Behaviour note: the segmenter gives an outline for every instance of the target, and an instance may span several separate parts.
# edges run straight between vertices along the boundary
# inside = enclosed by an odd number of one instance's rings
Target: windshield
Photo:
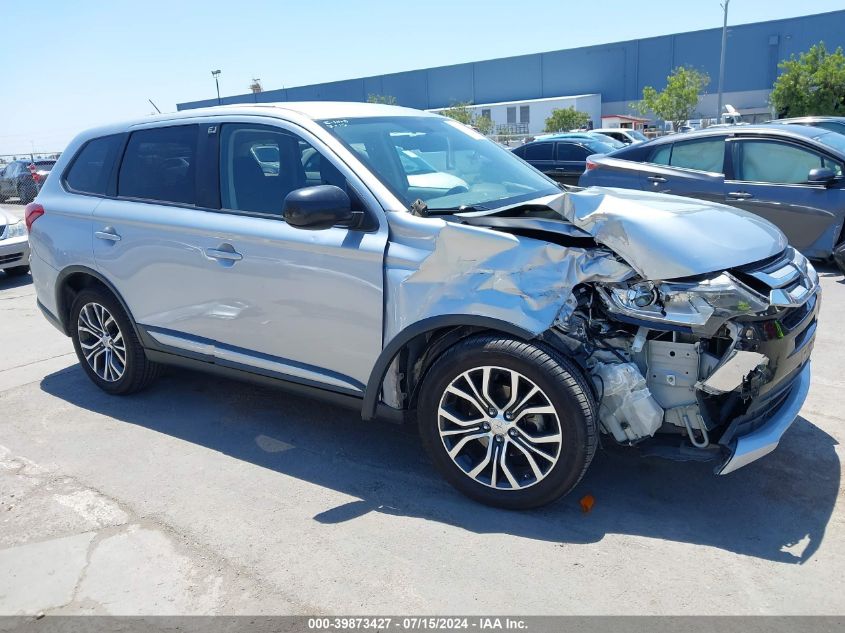
[[[457,209],[464,207],[490,209],[560,192],[555,183],[505,149],[470,128],[450,119],[438,117],[377,117],[325,120],[319,123],[347,145],[393,193],[408,206],[417,200],[424,201],[430,211]]]
[[[816,137],[815,140],[837,150],[840,154],[845,154],[845,135],[835,132],[827,132]]]
[[[633,138],[640,141],[646,141],[649,139],[645,135],[640,132],[636,130],[628,129],[627,132],[628,135]]]

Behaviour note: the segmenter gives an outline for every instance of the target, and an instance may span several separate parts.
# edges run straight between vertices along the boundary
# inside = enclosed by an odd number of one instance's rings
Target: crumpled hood
[[[568,192],[544,202],[571,223],[591,234],[596,241],[612,249],[646,279],[665,280],[719,271],[764,259],[782,252],[787,247],[787,240],[779,229],[759,216],[724,205],[678,196],[615,188],[593,187],[581,191]]]

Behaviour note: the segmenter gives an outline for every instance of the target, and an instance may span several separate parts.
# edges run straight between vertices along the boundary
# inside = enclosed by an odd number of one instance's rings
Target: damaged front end
[[[599,417],[604,431],[622,444],[640,444],[644,452],[677,459],[720,459],[715,472],[724,475],[770,452],[797,415],[809,389],[810,361],[820,300],[818,278],[809,261],[789,247],[780,254],[755,263],[712,274],[661,282],[633,279],[628,282],[582,286],[576,292],[578,307],[568,319],[555,325],[554,332],[592,377],[600,402]]]

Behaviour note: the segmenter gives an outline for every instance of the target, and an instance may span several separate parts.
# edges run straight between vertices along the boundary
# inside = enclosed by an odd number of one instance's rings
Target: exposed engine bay
[[[678,448],[708,449],[729,440],[730,423],[756,411],[758,402],[793,379],[810,354],[818,307],[816,274],[801,255],[788,248],[782,255],[752,266],[695,279],[660,282],[632,280],[628,283],[584,285],[574,291],[576,306],[569,317],[557,323],[552,331],[582,365],[595,385],[602,431],[621,444],[637,444],[661,434],[680,436]],[[782,273],[775,281],[771,271]],[[674,457],[690,456],[682,451]],[[674,456],[664,449],[664,456]]]

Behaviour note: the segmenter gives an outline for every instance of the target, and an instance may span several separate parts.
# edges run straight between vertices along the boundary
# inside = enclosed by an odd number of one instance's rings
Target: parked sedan
[[[677,194],[726,204],[755,213],[771,221],[787,235],[790,243],[811,258],[830,260],[843,242],[843,223],[845,219],[845,136],[821,128],[793,125],[762,125],[758,126],[731,126],[663,138],[619,150],[611,156],[591,158],[579,182],[581,186],[609,186]]]
[[[843,134],[845,134],[845,117],[827,116],[807,116],[774,120],[769,123],[776,124],[799,125],[806,125],[816,127]]]
[[[611,145],[585,136],[564,138],[555,137],[535,141],[516,148],[512,152],[548,176],[563,184],[574,185],[578,184],[579,177],[585,170],[588,156],[596,154],[606,154],[616,150]]]
[[[0,174],[0,203],[10,198],[17,198],[23,203],[29,203],[34,199],[50,172],[56,160],[38,160],[34,161],[24,160],[17,160],[8,164]]]

